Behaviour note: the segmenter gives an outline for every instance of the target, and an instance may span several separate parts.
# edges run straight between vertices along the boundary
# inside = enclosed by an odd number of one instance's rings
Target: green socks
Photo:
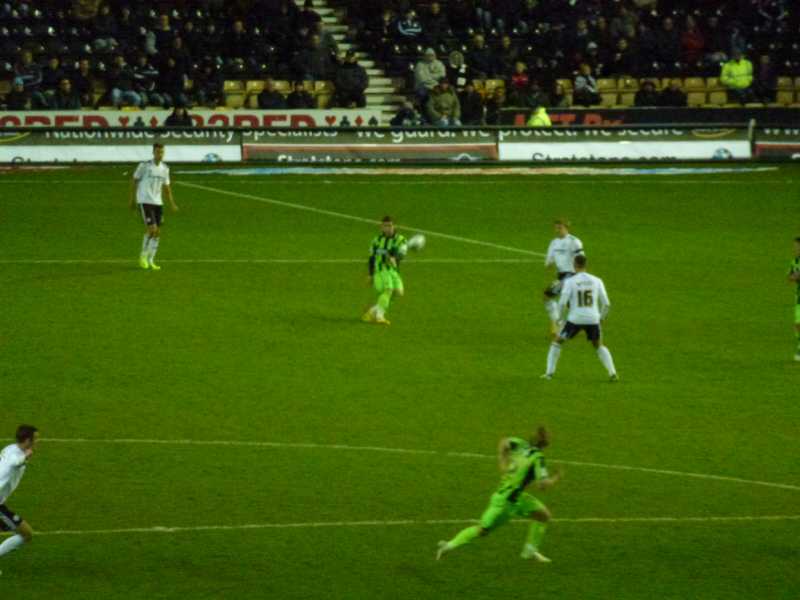
[[[526,544],[530,544],[532,546],[538,551],[541,542],[544,536],[546,529],[546,524],[538,521],[533,521],[530,525],[526,540]]]
[[[481,528],[478,526],[472,526],[464,529],[457,534],[453,539],[448,542],[448,547],[452,549],[466,544],[478,537],[479,537]]]

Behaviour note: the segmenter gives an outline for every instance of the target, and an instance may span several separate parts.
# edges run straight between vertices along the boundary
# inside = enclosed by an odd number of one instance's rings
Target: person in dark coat
[[[335,83],[336,91],[336,104],[341,107],[348,108],[363,108],[366,104],[366,99],[364,93],[367,88],[369,83],[368,76],[365,69],[358,64],[356,54],[352,50],[348,50],[346,54],[344,63],[340,65],[337,71]]]
[[[294,82],[294,89],[287,97],[287,107],[290,109],[312,109],[316,108],[316,103],[312,95],[305,89],[304,82],[300,81]]]
[[[258,96],[258,108],[265,110],[281,110],[287,108],[286,100],[283,95],[274,88],[274,84],[272,79],[267,78],[264,83],[264,89]]]

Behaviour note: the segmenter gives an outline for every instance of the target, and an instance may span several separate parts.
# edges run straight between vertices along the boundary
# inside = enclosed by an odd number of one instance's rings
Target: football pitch
[[[3,598],[78,598],[475,599],[545,597],[557,599],[800,599],[800,450],[799,363],[792,362],[794,287],[785,281],[798,223],[800,168],[788,166],[753,172],[630,175],[615,171],[585,175],[471,175],[455,170],[437,174],[226,175],[170,165],[178,214],[166,213],[156,272],[141,270],[136,263],[144,227],[127,206],[131,165],[0,174],[0,291],[0,435],[10,439],[19,422],[36,424],[44,437],[18,490],[7,502],[40,533],[31,544],[0,559]],[[526,435],[542,422],[553,432],[548,464],[565,469],[562,483],[540,496],[554,514],[541,550],[554,561],[544,566],[519,559],[527,525],[513,522],[435,562],[436,545],[479,517],[498,482],[496,444],[503,435]],[[540,295],[553,276],[542,267],[554,217],[567,216],[586,250],[589,271],[603,278],[613,306],[603,332],[622,379],[613,385],[583,336],[565,344],[555,379],[544,382],[547,321]],[[374,297],[366,276],[366,253],[383,214],[393,215],[405,234],[426,231],[427,247],[401,265],[407,296],[392,303],[389,327],[365,324],[358,318]]]

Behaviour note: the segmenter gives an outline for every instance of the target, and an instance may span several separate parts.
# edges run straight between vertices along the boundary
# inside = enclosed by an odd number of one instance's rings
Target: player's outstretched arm
[[[169,184],[165,184],[164,187],[168,201],[173,212],[177,212],[179,210],[174,200],[171,185]]]
[[[546,478],[539,481],[537,485],[538,489],[542,490],[546,490],[552,487],[556,484],[561,480],[563,476],[563,470],[559,467],[553,474]]]

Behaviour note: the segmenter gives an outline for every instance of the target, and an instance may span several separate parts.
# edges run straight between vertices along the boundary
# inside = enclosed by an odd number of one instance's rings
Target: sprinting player
[[[545,307],[551,322],[550,331],[554,339],[562,325],[557,302],[562,290],[563,282],[574,274],[573,261],[576,256],[583,254],[583,245],[579,239],[569,233],[570,223],[565,219],[558,219],[553,223],[556,237],[551,241],[547,251],[545,262],[546,267],[554,266],[557,277],[544,292]]]
[[[498,450],[499,468],[503,474],[499,488],[494,492],[486,509],[480,519],[479,525],[464,528],[449,541],[438,542],[437,560],[441,559],[443,555],[479,537],[485,536],[514,517],[520,517],[532,519],[521,555],[522,559],[533,559],[539,562],[547,563],[551,560],[538,552],[551,514],[545,505],[534,496],[523,491],[531,482],[540,490],[547,490],[561,479],[561,471],[549,476],[542,451],[549,445],[549,435],[545,427],[539,427],[536,433],[529,442],[519,438],[510,437],[501,439]]]
[[[610,381],[617,382],[618,378],[611,353],[602,343],[602,339],[600,323],[607,315],[610,308],[610,303],[602,280],[586,272],[587,258],[583,255],[577,255],[574,260],[576,274],[565,281],[558,306],[559,315],[563,314],[565,308],[569,303],[569,311],[565,325],[557,337],[551,344],[547,359],[547,371],[541,378],[549,380],[553,377],[560,354],[562,344],[582,330],[586,332],[588,338],[595,348],[599,359],[608,372]]]
[[[796,295],[795,318],[795,330],[797,341],[796,351],[794,356],[794,360],[800,362],[800,236],[794,239],[794,246],[795,256],[790,265],[788,276],[788,280],[797,284]]]
[[[372,284],[378,295],[377,301],[362,317],[363,321],[387,325],[391,324],[386,318],[386,313],[394,295],[403,296],[404,292],[403,282],[399,272],[400,263],[407,253],[408,245],[405,237],[397,232],[391,217],[385,216],[381,223],[381,233],[372,240],[368,268]]]
[[[38,440],[38,428],[28,425],[20,425],[16,432],[16,443],[6,446],[0,453],[0,531],[13,532],[12,536],[0,543],[0,557],[17,549],[32,540],[33,530],[27,522],[5,505],[6,501],[18,486],[26,469],[27,460],[31,457]]]
[[[178,208],[174,201],[170,183],[169,167],[163,162],[164,152],[164,145],[156,142],[153,146],[153,159],[139,164],[132,178],[129,205],[132,211],[137,204],[146,227],[139,259],[139,266],[144,269],[160,270],[160,266],[155,264],[154,259],[159,246],[160,230],[163,214],[162,190],[166,190],[166,196],[173,212],[177,212]]]

